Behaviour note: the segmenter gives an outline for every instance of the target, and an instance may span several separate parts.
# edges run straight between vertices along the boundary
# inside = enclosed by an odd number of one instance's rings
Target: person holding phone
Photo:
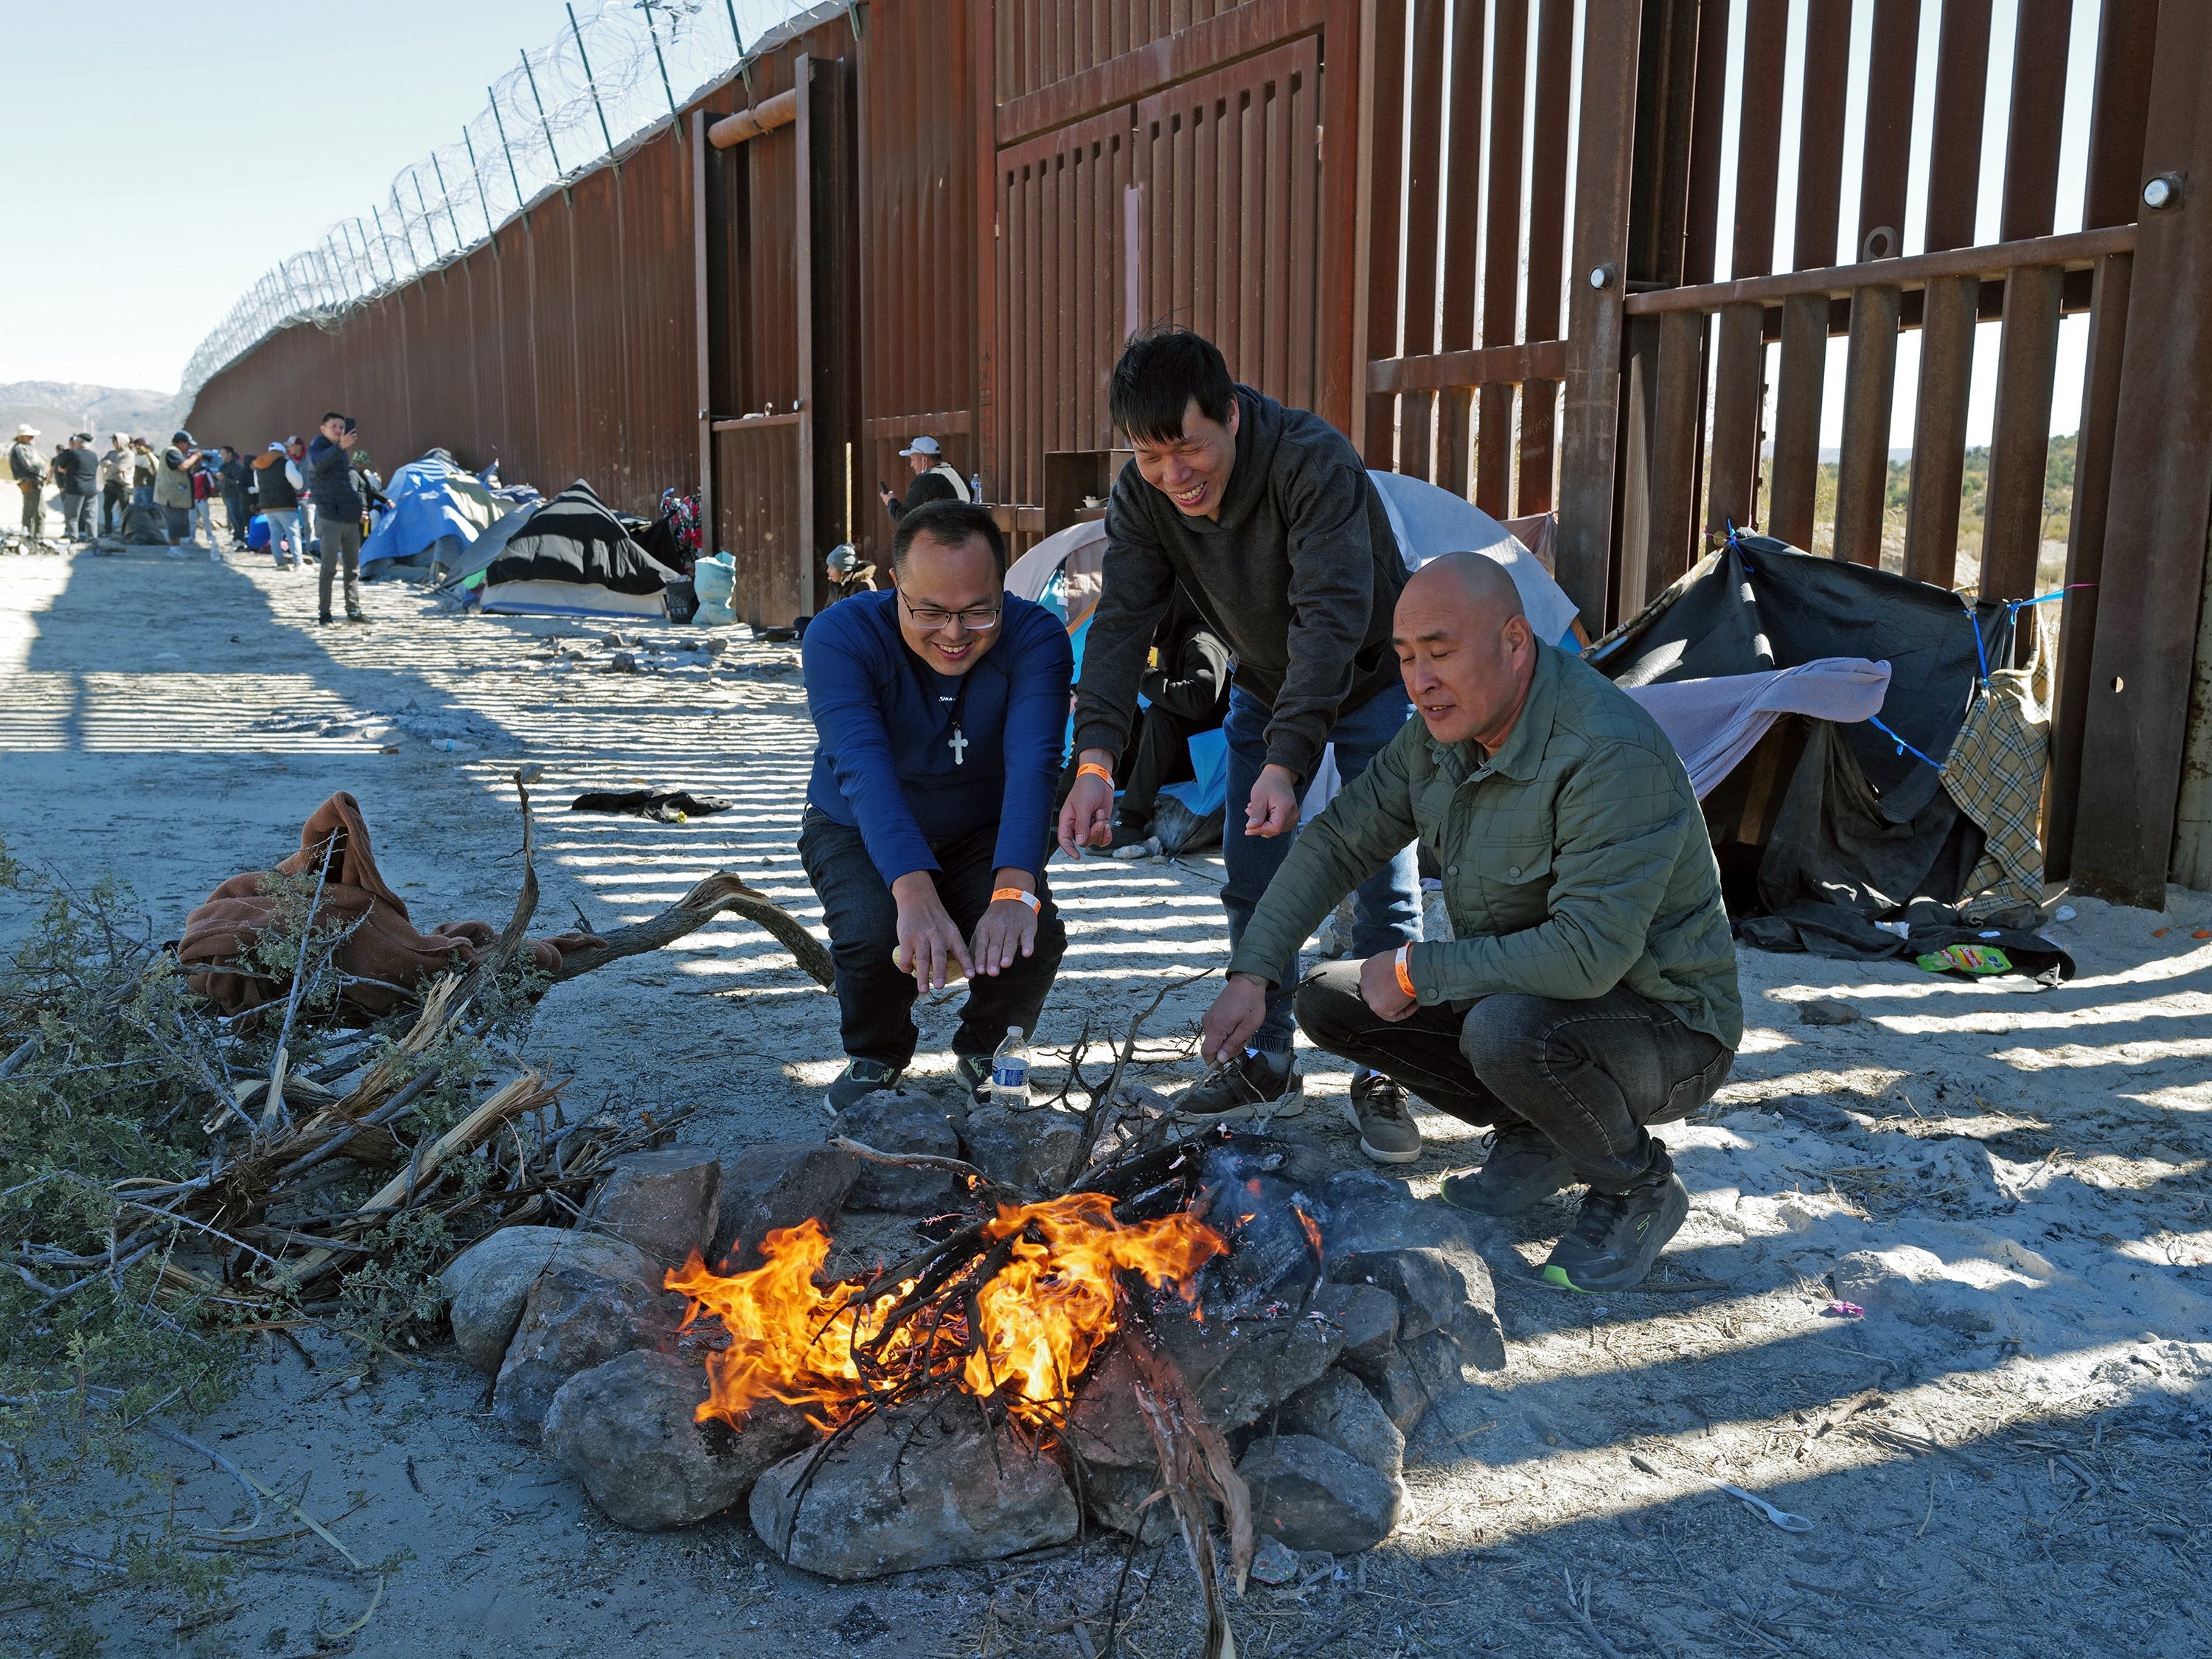
[[[347,621],[356,623],[367,622],[360,605],[358,565],[364,504],[354,482],[352,453],[357,447],[358,428],[349,417],[334,411],[325,414],[307,453],[306,476],[315,508],[319,550],[319,624],[332,624],[331,601],[335,575],[342,566]]]

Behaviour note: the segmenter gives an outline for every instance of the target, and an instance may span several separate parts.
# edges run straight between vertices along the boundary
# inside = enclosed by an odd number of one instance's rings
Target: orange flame
[[[825,1430],[847,1414],[869,1389],[869,1376],[939,1375],[981,1398],[1003,1395],[1011,1410],[1034,1423],[1060,1420],[1074,1381],[1120,1323],[1115,1274],[1135,1271],[1152,1285],[1192,1297],[1196,1270],[1228,1246],[1219,1234],[1186,1212],[1145,1224],[1121,1224],[1106,1194],[1082,1192],[1032,1205],[1001,1206],[983,1231],[986,1251],[1004,1262],[972,1298],[976,1328],[969,1330],[969,1299],[956,1284],[933,1310],[891,1328],[887,1322],[916,1285],[912,1279],[870,1296],[860,1279],[816,1284],[831,1242],[815,1219],[766,1235],[762,1267],[727,1276],[712,1273],[696,1256],[665,1281],[691,1301],[686,1328],[706,1315],[718,1318],[732,1340],[726,1349],[706,1356],[709,1396],[697,1409],[700,1420],[719,1417],[738,1427],[751,1406],[769,1399],[801,1408]]]

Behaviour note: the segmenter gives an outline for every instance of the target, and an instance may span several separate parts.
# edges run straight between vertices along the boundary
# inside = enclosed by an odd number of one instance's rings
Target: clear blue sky
[[[486,84],[568,27],[562,0],[374,0],[368,5],[111,1],[100,4],[0,0],[4,88],[0,90],[0,381],[55,380],[173,391],[196,343],[276,259],[315,242],[332,222],[384,197],[398,169],[458,132],[483,105]]]

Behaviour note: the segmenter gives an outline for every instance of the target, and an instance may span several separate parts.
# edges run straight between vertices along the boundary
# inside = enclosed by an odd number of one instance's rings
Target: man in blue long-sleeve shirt
[[[916,994],[969,976],[970,990],[952,1045],[963,1082],[972,1090],[988,1074],[991,1056],[1011,1027],[1032,1034],[1066,942],[1042,873],[1069,702],[1073,660],[1064,626],[1049,611],[1004,591],[1005,539],[987,511],[970,503],[931,502],[903,516],[892,542],[893,591],[854,596],[817,617],[805,635],[803,673],[818,742],[798,848],[830,932],[846,1067],[827,1092],[833,1111],[898,1081],[918,1042],[909,1010]]]

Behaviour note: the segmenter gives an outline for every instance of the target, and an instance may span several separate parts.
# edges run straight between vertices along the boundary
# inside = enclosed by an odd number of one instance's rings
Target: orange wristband
[[[1108,768],[1097,763],[1084,763],[1078,768],[1076,775],[1079,779],[1085,775],[1096,775],[1106,782],[1110,790],[1114,785],[1113,775]]]
[[[1411,975],[1409,963],[1410,945],[1404,945],[1398,948],[1394,958],[1394,966],[1397,983],[1401,991],[1408,997],[1418,1000],[1418,993]]]
[[[1014,900],[1024,903],[1035,913],[1041,913],[1041,902],[1034,893],[1010,887],[994,889],[991,896],[992,902]]]

